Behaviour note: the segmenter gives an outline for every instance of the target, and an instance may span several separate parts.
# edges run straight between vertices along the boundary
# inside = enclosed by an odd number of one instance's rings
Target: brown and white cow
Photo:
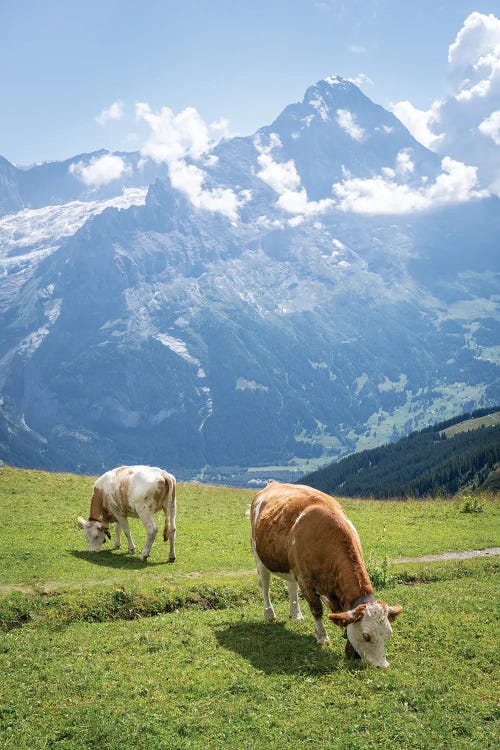
[[[154,519],[154,514],[163,508],[165,514],[164,541],[170,541],[169,563],[175,561],[176,478],[163,469],[147,466],[123,466],[111,470],[99,477],[94,485],[88,522],[78,516],[78,522],[89,545],[89,552],[99,552],[106,537],[111,538],[109,527],[110,523],[116,523],[116,541],[113,549],[121,548],[121,531],[125,533],[128,543],[128,554],[134,554],[135,547],[126,517],[139,517],[145,526],[147,534],[146,542],[140,556],[141,561],[147,560],[158,529]]]
[[[326,601],[331,611],[329,618],[346,630],[347,638],[355,653],[346,646],[347,655],[358,655],[373,665],[383,668],[389,667],[385,654],[385,643],[392,632],[390,623],[403,609],[399,606],[389,606],[383,602],[377,601],[364,563],[359,536],[339,503],[330,496],[305,485],[284,484],[270,480],[267,486],[255,496],[251,508],[252,544],[264,600],[264,618],[272,622],[276,617],[269,595],[271,573],[287,581],[291,619],[302,619],[298,595],[299,586],[315,619],[315,634],[318,643],[330,643],[322,620],[323,610],[322,599]]]

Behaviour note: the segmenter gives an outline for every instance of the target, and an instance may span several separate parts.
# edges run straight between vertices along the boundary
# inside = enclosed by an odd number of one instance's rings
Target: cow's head
[[[366,604],[361,604],[349,611],[329,614],[329,618],[341,627],[346,629],[347,637],[352,646],[362,659],[373,665],[384,669],[389,666],[385,653],[385,644],[392,632],[391,622],[402,610],[402,606],[389,606],[381,601],[374,601]]]
[[[78,520],[79,525],[83,530],[84,536],[89,545],[89,552],[99,552],[106,537],[111,538],[111,536],[107,525],[99,521],[92,520],[86,521],[79,515]]]

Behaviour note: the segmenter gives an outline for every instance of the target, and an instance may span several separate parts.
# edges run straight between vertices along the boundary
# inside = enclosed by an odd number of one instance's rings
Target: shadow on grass
[[[105,550],[95,553],[79,550],[70,550],[70,554],[74,557],[99,566],[129,570],[139,570],[151,567],[161,566],[169,564],[167,560],[153,562],[155,561],[142,562],[138,556],[117,553],[110,550]]]
[[[313,632],[307,635],[294,632],[283,623],[241,622],[229,626],[215,633],[218,642],[221,646],[238,654],[249,661],[253,666],[267,674],[329,674],[337,671],[341,668],[356,671],[365,667],[358,662],[347,661],[344,657],[344,641],[333,640],[330,647],[316,645]]]

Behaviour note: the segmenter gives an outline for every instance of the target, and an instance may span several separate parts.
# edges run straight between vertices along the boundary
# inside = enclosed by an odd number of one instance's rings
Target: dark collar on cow
[[[369,603],[375,601],[375,597],[370,593],[366,593],[361,595],[352,601],[349,609],[353,610],[354,609],[361,604]]]

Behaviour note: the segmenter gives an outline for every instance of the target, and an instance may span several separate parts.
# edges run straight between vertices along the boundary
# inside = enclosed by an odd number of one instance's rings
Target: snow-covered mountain
[[[302,102],[288,106],[273,123],[249,137],[224,140],[209,152],[160,162],[156,154],[99,154],[54,165],[40,177],[37,167],[20,172],[6,162],[0,163],[0,205],[9,213],[0,219],[0,388],[4,401],[0,409],[0,458],[28,465],[96,472],[118,463],[141,462],[164,465],[182,478],[216,479],[228,482],[252,482],[271,476],[291,476],[362,447],[370,447],[458,412],[498,402],[498,272],[499,200],[479,190],[471,168],[436,156],[417,142],[394,116],[369,100],[353,83],[330,77],[309,88]]]
[[[0,216],[23,209],[33,209],[64,204],[75,201],[85,201],[108,200],[121,194],[124,188],[132,188],[145,187],[157,178],[165,174],[165,167],[143,159],[139,153],[110,152],[103,150],[89,154],[82,154],[60,162],[47,162],[24,168],[18,168],[0,156]]]

